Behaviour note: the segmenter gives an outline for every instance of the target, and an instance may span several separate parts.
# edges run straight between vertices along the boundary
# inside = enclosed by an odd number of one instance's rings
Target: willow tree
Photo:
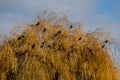
[[[53,12],[48,12],[50,13],[45,16],[41,16],[41,15],[36,19],[34,23],[24,25],[18,25],[21,27],[15,27],[12,31],[9,37],[2,37],[2,42],[0,45],[0,79],[3,80],[117,80],[119,79],[118,70],[115,66],[113,57],[114,55],[110,47],[111,40],[109,39],[104,39],[103,35],[104,37],[107,34],[103,32],[98,30],[91,32],[83,32],[81,23],[72,23],[66,16],[62,16]]]

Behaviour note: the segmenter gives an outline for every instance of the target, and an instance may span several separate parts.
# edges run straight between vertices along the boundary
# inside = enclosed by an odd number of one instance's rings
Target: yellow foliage
[[[116,67],[111,59],[110,54],[111,54],[109,50],[106,45],[104,46],[106,47],[100,47],[104,44],[102,43],[107,44],[102,41],[98,36],[101,36],[100,32],[91,33],[83,32],[81,28],[80,29],[81,25],[79,24],[75,27],[71,23],[67,18],[68,17],[63,17],[58,19],[54,16],[50,18],[52,19],[41,19],[37,24],[30,24],[26,26],[28,27],[24,27],[22,33],[21,31],[20,33],[18,28],[18,32],[12,32],[16,34],[12,34],[9,38],[4,38],[3,42],[0,46],[0,79],[3,80],[119,80],[118,71]],[[70,28],[70,26],[66,25],[66,28],[64,24],[68,24],[73,26],[73,27]],[[54,23],[55,19],[57,23]]]

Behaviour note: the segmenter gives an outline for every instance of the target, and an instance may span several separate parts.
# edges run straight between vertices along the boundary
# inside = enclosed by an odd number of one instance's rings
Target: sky
[[[120,4],[120,0],[0,0],[0,33],[7,34],[9,34],[10,31],[13,26],[13,25],[18,24],[22,21],[23,21],[26,23],[34,22],[32,21],[43,11],[47,9],[49,10],[53,10],[56,9],[61,11],[63,11],[61,10],[70,12],[68,14],[69,19],[74,22],[80,22],[84,24],[84,28],[86,31],[89,30],[94,30],[98,28],[103,28],[108,31],[110,31],[113,35],[113,36],[116,40],[120,41],[120,36],[119,38],[120,32]]]

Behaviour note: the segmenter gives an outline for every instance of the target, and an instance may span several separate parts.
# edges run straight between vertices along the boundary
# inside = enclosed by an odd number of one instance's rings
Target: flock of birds
[[[102,44],[101,48],[105,48],[105,45],[110,41],[106,40],[105,39],[103,46]],[[55,35],[54,33],[54,37],[57,37],[60,33],[61,35],[61,30],[59,30]],[[26,36],[22,35],[17,38],[18,40],[26,38],[24,37]],[[40,46],[40,48],[44,47],[45,42],[42,42]],[[64,48],[62,46],[58,46],[60,47],[56,50],[62,50]],[[35,48],[35,44],[34,43],[31,47],[33,50]],[[43,30],[43,33],[47,31],[47,29],[45,27]],[[35,24],[36,27],[40,25],[40,22],[37,22],[36,26]],[[82,37],[80,37],[79,36],[78,41],[82,40]],[[73,25],[69,25],[71,26],[68,28],[72,29],[73,27]],[[50,48],[52,46],[50,45],[46,46]],[[54,43],[51,45],[54,46],[56,44]],[[29,42],[28,44],[30,44]]]
[[[26,51],[22,53],[16,52],[15,55],[16,55],[16,57],[18,57],[18,58],[20,57],[20,58],[25,55]],[[18,41],[22,40],[22,39],[25,39],[27,37],[24,35],[23,34],[19,36],[19,37],[17,38]],[[64,47],[62,45],[59,45],[59,46],[56,51],[63,51],[64,50]],[[55,34],[53,35],[53,37],[56,37],[59,35],[63,32],[60,30],[56,32]],[[105,40],[103,43],[105,44],[102,45],[101,48],[105,48],[106,44],[110,42],[108,40]],[[40,43],[40,48],[43,48],[45,46],[45,42],[42,42]],[[28,54],[28,56],[30,56],[30,57],[35,57],[38,58],[39,57],[39,55],[34,55],[33,54],[31,55],[31,54]],[[55,42],[54,43],[52,43],[52,45],[47,45],[48,48],[50,48],[56,45]],[[31,46],[31,49],[34,49],[36,47],[36,44],[34,43]],[[48,30],[45,27],[42,32],[45,33]],[[77,41],[81,41],[82,40],[82,37],[81,36],[77,39]],[[74,52],[74,49],[72,49],[70,50],[70,53],[73,53]],[[36,27],[40,25],[40,23],[39,22],[35,25]],[[73,25],[70,25],[70,27],[69,27],[71,29],[73,28]],[[87,61],[87,58],[86,57],[84,61],[86,62]],[[89,52],[92,52],[92,50],[91,49],[89,49]],[[30,45],[30,43],[27,44]],[[68,57],[68,60],[69,60],[69,57]],[[55,76],[58,74],[55,74]],[[42,62],[43,64],[44,62]],[[57,79],[54,79],[57,80]],[[56,72],[56,73],[58,73]],[[21,64],[21,63],[20,63]],[[56,77],[55,77],[56,78]]]

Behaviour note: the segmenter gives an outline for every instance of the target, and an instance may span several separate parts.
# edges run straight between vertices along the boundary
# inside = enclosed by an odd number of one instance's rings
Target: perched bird
[[[87,58],[84,60],[87,61]]]
[[[52,46],[48,45],[49,48]]]
[[[40,43],[43,44],[44,44],[44,42]]]
[[[103,43],[108,43],[108,40],[107,40]]]
[[[46,62],[42,61],[40,62],[43,64]]]
[[[53,35],[56,37],[58,34]]]
[[[30,45],[30,43],[27,44]]]
[[[57,71],[55,73],[55,78],[54,76],[53,80],[58,80],[60,75],[58,71],[58,68]]]
[[[104,48],[106,46],[104,45],[103,44],[101,48]]]
[[[35,45],[34,43],[32,46],[32,50],[35,46]]]
[[[22,35],[18,37],[18,40],[20,40],[20,39],[25,37],[26,36]]]
[[[44,28],[43,33],[46,31],[46,28]]]
[[[74,49],[73,49],[69,52],[73,53],[74,51]]]
[[[88,48],[88,50],[90,54],[94,54],[94,53],[93,49]],[[88,56],[86,55],[85,55],[86,57]]]
[[[62,32],[60,31],[59,31],[53,36],[56,36]]]
[[[60,34],[62,32],[60,31],[59,30],[57,34]]]
[[[41,23],[37,22],[36,26],[37,26]]]
[[[70,25],[70,29],[74,28],[72,27],[74,26]]]
[[[81,37],[77,40],[80,41],[82,38]]]
[[[42,48],[44,46],[42,45],[39,47]]]

